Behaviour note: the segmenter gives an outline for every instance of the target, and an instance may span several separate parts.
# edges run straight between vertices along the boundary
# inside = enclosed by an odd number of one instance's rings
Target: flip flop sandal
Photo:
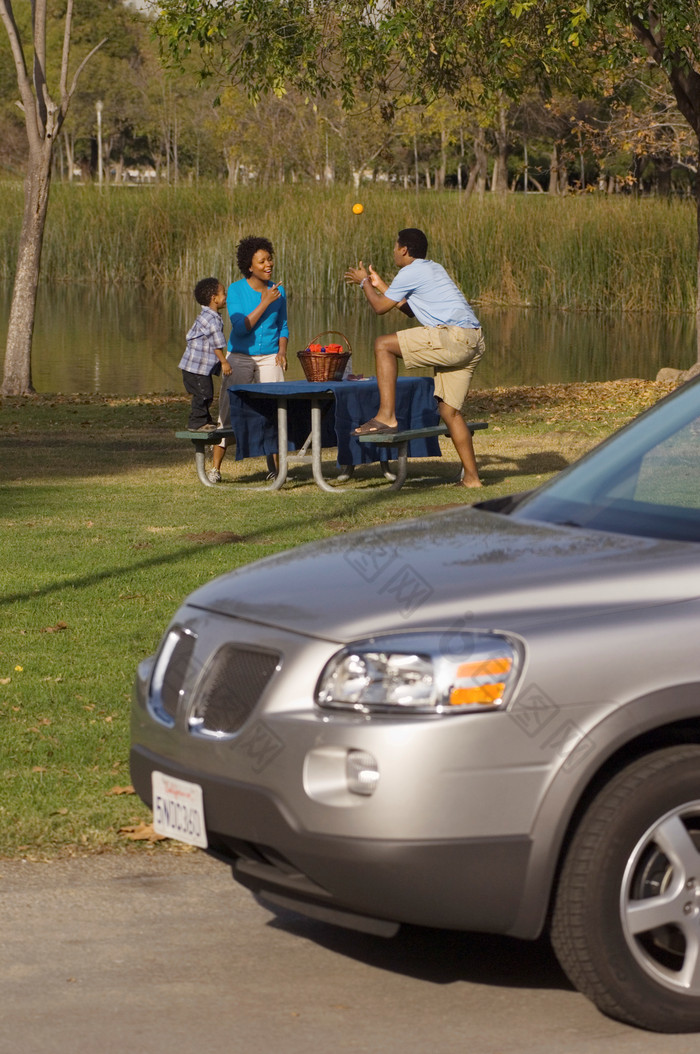
[[[355,429],[351,434],[355,436],[362,436],[386,434],[392,434],[399,431],[398,425],[390,426],[380,421],[376,418],[372,418],[367,422]]]

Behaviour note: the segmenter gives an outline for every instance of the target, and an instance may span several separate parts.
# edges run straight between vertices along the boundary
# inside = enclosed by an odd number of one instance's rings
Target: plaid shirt
[[[216,374],[220,373],[221,363],[215,353],[215,349],[225,349],[226,345],[222,320],[219,313],[207,307],[203,307],[198,317],[186,336],[187,346],[184,354],[179,364],[179,368],[191,373],[203,375]]]

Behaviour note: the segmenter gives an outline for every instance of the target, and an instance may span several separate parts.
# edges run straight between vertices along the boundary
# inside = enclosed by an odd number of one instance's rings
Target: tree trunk
[[[475,164],[470,171],[466,191],[466,196],[469,197],[475,191],[480,194],[485,193],[488,162],[488,156],[486,146],[485,135],[483,129],[479,129],[474,141]]]
[[[566,165],[560,158],[559,162],[558,179],[559,194],[566,195],[568,192],[568,173]]]
[[[179,182],[179,151],[178,147],[179,133],[177,111],[175,111],[174,118],[173,145],[173,158],[174,184],[177,186]]]
[[[445,186],[447,166],[447,136],[444,128],[440,129],[440,165],[436,175],[436,186],[443,190]]]
[[[578,133],[579,151],[579,168],[580,188],[583,192],[586,188],[586,184],[585,161],[582,138],[580,129]]]
[[[31,351],[42,245],[50,189],[52,140],[46,140],[39,149],[30,153],[25,184],[25,198],[16,272],[9,320],[3,382],[1,392],[3,396],[27,394],[33,392],[31,373]]]
[[[498,124],[494,132],[497,150],[497,163],[494,167],[494,172],[492,190],[497,194],[505,194],[508,190],[508,141],[506,113],[505,107],[502,103],[499,107],[499,115]]]
[[[559,189],[558,185],[559,169],[559,163],[558,148],[556,144],[554,144],[550,157],[550,167],[549,171],[550,175],[548,193],[552,195],[558,194]]]

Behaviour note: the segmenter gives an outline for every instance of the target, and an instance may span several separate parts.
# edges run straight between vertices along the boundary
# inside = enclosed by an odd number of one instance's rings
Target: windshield
[[[700,542],[700,383],[699,379],[673,393],[524,500],[512,513],[514,518],[569,525],[648,537]]]

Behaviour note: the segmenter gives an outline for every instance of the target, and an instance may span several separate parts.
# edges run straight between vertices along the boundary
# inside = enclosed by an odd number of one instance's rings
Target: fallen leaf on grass
[[[34,766],[31,771],[34,773],[43,773],[47,771],[45,767],[41,766]]]
[[[40,632],[45,633],[49,633],[58,632],[67,629],[67,623],[60,621],[55,624],[56,625],[44,627]]]
[[[136,825],[123,827],[119,829],[119,833],[124,835],[131,840],[142,840],[150,842],[154,842],[162,840],[166,840],[167,836],[156,833],[153,828],[153,824],[147,824],[142,822]]]
[[[11,683],[11,677],[8,677],[4,678],[0,678],[0,684],[5,685]]]
[[[106,794],[107,796],[116,795],[131,795],[135,794],[134,786],[128,785],[130,786],[115,786],[110,789]]]

